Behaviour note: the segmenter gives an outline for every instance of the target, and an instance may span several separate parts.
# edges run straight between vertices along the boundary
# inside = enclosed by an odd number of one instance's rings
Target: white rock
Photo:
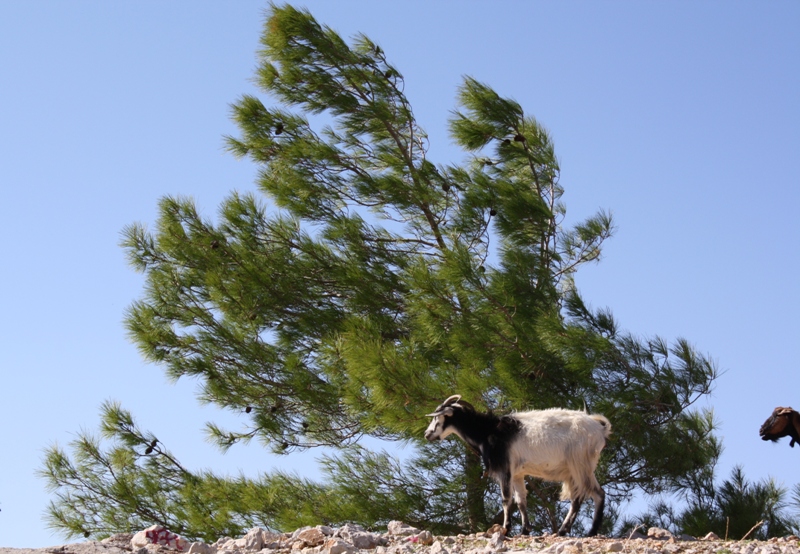
[[[494,533],[502,531],[504,532],[506,530],[502,526],[498,524],[494,524],[488,529],[485,532],[481,533],[480,532],[476,533],[476,536],[483,536],[489,539]]]
[[[540,551],[543,553],[552,554],[575,554],[582,551],[582,547],[580,541],[572,540],[567,540],[569,541],[559,542],[554,544]]]
[[[188,554],[216,554],[217,548],[211,545],[206,544],[201,542],[192,542],[189,548]]]
[[[555,543],[539,551],[542,554],[559,554],[563,549],[563,543]]]
[[[406,536],[415,535],[421,532],[420,530],[402,522],[398,521],[390,521],[387,527],[389,535],[402,536]]]
[[[420,532],[416,535],[416,542],[422,545],[429,546],[433,544],[433,536],[429,531],[425,530]]]
[[[372,550],[385,543],[386,541],[383,537],[371,533],[363,532],[350,535],[349,541],[356,549],[363,550]]]
[[[619,552],[623,551],[624,547],[623,543],[619,541],[615,541],[607,545],[606,550],[608,552]]]
[[[326,554],[347,554],[355,552],[355,548],[344,540],[336,538],[331,538],[333,539],[328,539],[325,543],[323,551]]]
[[[227,538],[224,540],[219,540],[213,545],[217,550],[218,554],[225,552],[231,552],[238,551],[236,544],[237,539]]]
[[[290,541],[290,535],[279,533],[272,533],[264,530],[262,537],[263,537],[262,550],[260,550],[266,554],[271,554],[265,551],[289,547]]]
[[[335,531],[334,536],[346,537],[352,534],[358,533],[362,533],[366,531],[362,526],[355,524],[347,523]]]
[[[133,534],[129,533],[118,533],[110,536],[100,541],[101,544],[119,547],[120,548],[126,549],[130,548],[132,537],[133,539]]]
[[[234,540],[232,545],[234,550],[240,550],[254,552],[259,551],[263,548],[265,531],[259,527],[255,527],[247,532],[244,537]]]
[[[134,550],[151,545],[160,545],[172,550],[185,551],[189,546],[187,541],[178,535],[159,525],[154,525],[134,534],[131,540],[131,548]]]
[[[130,543],[132,549],[137,549],[143,547],[149,543],[146,537],[145,531],[139,531],[132,536]]]
[[[327,537],[318,529],[314,528],[309,528],[299,533],[296,538],[298,541],[302,542],[304,546],[311,547],[318,546],[324,543]]]
[[[495,552],[504,552],[507,548],[504,543],[505,532],[495,532],[491,537],[488,542],[485,548],[486,551]]]
[[[290,538],[294,540],[295,539],[297,538],[300,533],[307,530],[308,530],[313,528],[309,526],[307,526],[296,529],[293,533],[292,532]]]
[[[331,534],[335,537],[339,537],[352,544],[356,549],[363,550],[371,550],[381,545],[385,545],[387,541],[384,537],[366,531],[362,526],[354,524],[346,524]]]
[[[671,541],[664,545],[662,549],[662,553],[675,554],[683,550],[684,546],[679,544]]]
[[[647,534],[648,538],[655,539],[666,540],[673,537],[672,533],[667,530],[654,527],[648,528]]]

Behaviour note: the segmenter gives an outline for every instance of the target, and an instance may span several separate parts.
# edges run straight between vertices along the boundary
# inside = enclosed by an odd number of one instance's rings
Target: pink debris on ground
[[[131,541],[132,546],[137,547],[141,547],[150,544],[160,545],[172,550],[185,551],[189,545],[187,541],[178,535],[159,525],[154,525],[135,534]]]

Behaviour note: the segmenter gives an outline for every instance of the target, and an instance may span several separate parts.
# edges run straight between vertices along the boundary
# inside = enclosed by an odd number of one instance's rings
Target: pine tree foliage
[[[763,540],[773,537],[780,537],[800,532],[800,519],[796,510],[800,503],[797,486],[792,499],[787,498],[787,490],[770,478],[755,483],[745,478],[743,466],[734,466],[729,477],[717,486],[714,481],[713,467],[709,467],[700,480],[681,492],[685,505],[680,509],[662,499],[657,500],[646,514],[639,516],[638,521],[647,526],[652,525],[678,532],[700,537],[712,531],[722,538],[737,540],[744,538]],[[632,526],[634,521],[626,521],[623,525]]]
[[[193,474],[182,466],[154,435],[140,430],[130,414],[115,403],[106,402],[102,408],[101,437],[113,441],[112,447],[104,450],[100,439],[82,432],[72,443],[73,458],[56,445],[48,449],[44,467],[39,472],[48,482],[57,495],[48,508],[48,520],[52,528],[61,530],[69,537],[107,536],[115,532],[134,532],[157,523],[188,537],[216,540],[219,536],[238,535],[254,525],[257,519],[249,510],[254,506],[243,501],[245,486],[240,482],[219,479],[204,473]]]
[[[209,434],[222,449],[255,438],[279,455],[320,446],[335,449],[322,463],[328,480],[323,485],[280,473],[253,480],[229,480],[186,470],[158,444],[143,458],[144,434],[130,434],[127,419],[104,427],[109,450],[86,438],[74,445],[74,462],[62,450],[52,450],[46,464],[47,479],[57,493],[50,521],[69,532],[99,535],[126,527],[124,515],[145,523],[163,521],[190,537],[236,529],[257,522],[273,529],[303,523],[352,521],[375,527],[397,518],[443,533],[489,526],[499,506],[495,487],[483,477],[477,459],[456,442],[431,448],[420,443],[427,411],[456,392],[480,408],[502,411],[560,406],[604,413],[614,424],[614,437],[602,457],[601,478],[615,501],[638,489],[653,493],[678,489],[720,455],[712,414],[693,406],[710,391],[718,370],[685,340],[641,339],[620,329],[608,310],[591,310],[576,290],[573,275],[582,265],[599,260],[602,244],[614,230],[611,214],[602,211],[582,222],[567,226],[558,160],[548,131],[518,104],[472,78],[464,79],[450,123],[451,134],[468,159],[448,166],[428,159],[428,139],[405,94],[405,80],[378,45],[362,35],[348,43],[305,11],[274,5],[266,21],[257,80],[272,102],[245,95],[231,107],[241,134],[226,139],[230,151],[259,165],[259,193],[233,193],[222,203],[217,220],[204,219],[190,198],[164,197],[154,231],[136,223],[125,230],[124,246],[134,267],[146,275],[145,293],[127,311],[127,329],[147,360],[163,365],[169,377],[198,379],[203,400],[242,415],[244,426],[234,430],[208,424]],[[548,532],[561,507],[551,486],[531,481],[530,508],[540,529]],[[405,443],[417,453],[404,463],[360,446],[365,436]],[[208,498],[210,515],[189,512],[189,498]],[[226,488],[241,487],[240,504],[225,504]],[[295,510],[283,511],[277,492],[293,495]]]

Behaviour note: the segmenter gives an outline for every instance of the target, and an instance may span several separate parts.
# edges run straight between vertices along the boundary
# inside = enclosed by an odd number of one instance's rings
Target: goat
[[[518,412],[503,416],[479,412],[459,395],[449,397],[428,416],[433,418],[424,434],[428,441],[442,440],[451,434],[457,435],[482,458],[486,470],[499,484],[503,502],[504,530],[509,534],[511,504],[515,499],[522,519],[522,534],[529,534],[531,527],[526,509],[527,495],[525,475],[562,483],[561,499],[571,501],[569,510],[557,534],[563,535],[569,532],[577,516],[581,504],[588,496],[594,500],[594,514],[589,536],[596,535],[602,523],[605,495],[594,474],[600,454],[611,431],[610,421],[602,415],[590,415],[585,412],[560,409],[553,409]]]
[[[787,436],[791,436],[790,447],[794,447],[795,443],[800,443],[800,413],[794,410],[790,407],[777,407],[760,428],[759,434],[763,440],[776,442],[781,438]]]

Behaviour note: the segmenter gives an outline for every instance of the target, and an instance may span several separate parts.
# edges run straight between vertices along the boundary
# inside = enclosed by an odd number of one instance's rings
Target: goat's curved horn
[[[468,402],[463,400],[459,400],[457,404],[458,405],[470,411],[476,412],[474,411],[476,411],[473,405],[472,405]]]
[[[792,413],[794,410],[790,407],[779,407],[775,409],[776,416],[777,415],[783,415]]]
[[[461,395],[453,395],[449,397],[441,404],[441,407],[444,407],[452,405],[461,400]]]
[[[432,417],[437,416],[442,414],[446,408],[455,404],[461,399],[461,395],[452,395],[445,400],[442,404],[440,404],[434,412],[429,414],[426,414],[425,417]]]

